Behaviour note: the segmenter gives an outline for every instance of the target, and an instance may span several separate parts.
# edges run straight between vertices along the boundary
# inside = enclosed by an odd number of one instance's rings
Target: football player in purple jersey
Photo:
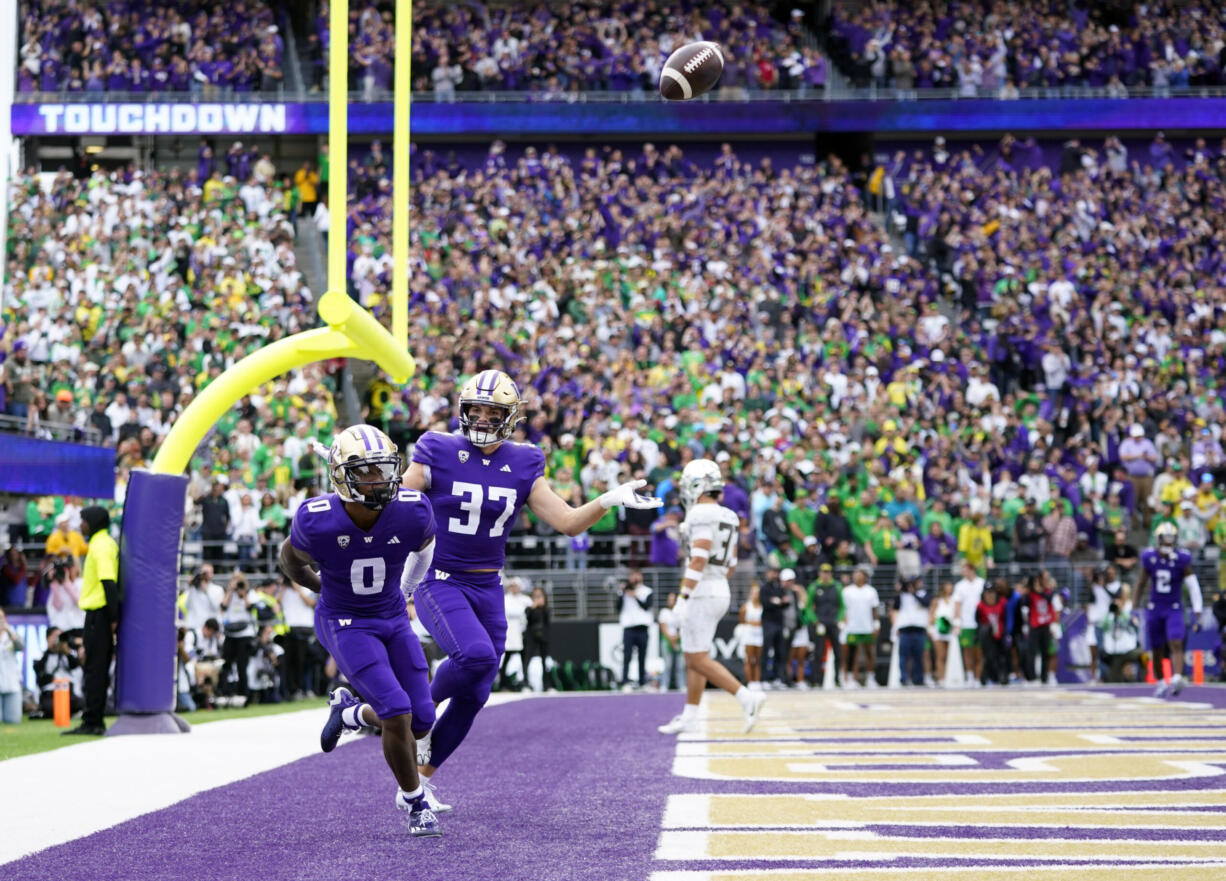
[[[1203,604],[1199,582],[1192,570],[1192,557],[1190,553],[1177,547],[1178,532],[1174,524],[1162,523],[1154,530],[1157,547],[1144,549],[1140,555],[1141,573],[1137,584],[1136,604],[1139,609],[1145,601],[1146,588],[1152,583],[1153,587],[1146,609],[1146,630],[1148,646],[1152,653],[1156,674],[1161,672],[1160,662],[1165,652],[1170,658],[1172,674],[1170,682],[1161,681],[1155,692],[1155,697],[1177,696],[1183,688],[1183,646],[1187,631],[1186,627],[1183,591],[1187,589],[1193,613],[1193,627],[1198,630]]]
[[[438,531],[432,565],[413,597],[418,617],[448,657],[436,670],[430,689],[436,704],[451,699],[429,737],[418,740],[418,761],[432,809],[437,812],[451,809],[437,800],[429,779],[463,740],[490,694],[504,646],[507,623],[499,572],[505,560],[507,534],[523,506],[560,533],[575,536],[592,526],[612,507],[659,508],[663,500],[637,494],[646,481],[630,481],[577,508],[562,500],[545,477],[545,456],[537,446],[508,441],[521,417],[520,393],[514,382],[502,371],[485,370],[466,382],[459,393],[459,433],[426,432],[416,443],[403,486],[425,493],[437,515]]]
[[[333,751],[343,731],[369,726],[380,728],[384,756],[399,786],[395,799],[396,808],[408,811],[411,835],[425,837],[441,835],[436,815],[430,810],[417,770],[415,737],[427,733],[436,719],[424,651],[410,624],[402,584],[416,584],[429,564],[436,529],[430,502],[419,492],[400,488],[404,460],[385,433],[368,425],[356,425],[338,434],[328,454],[328,466],[334,492],[304,501],[295,514],[291,530],[280,551],[280,568],[296,583],[320,594],[315,610],[315,633],[362,700],[341,686],[330,694],[330,714],[321,734],[322,751]]]

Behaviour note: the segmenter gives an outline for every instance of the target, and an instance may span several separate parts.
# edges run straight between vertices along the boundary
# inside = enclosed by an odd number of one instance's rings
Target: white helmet
[[[1154,531],[1154,539],[1159,550],[1165,554],[1173,554],[1177,550],[1178,534],[1178,530],[1174,524],[1167,522],[1159,525]]]
[[[470,379],[462,387],[459,398],[459,419],[462,431],[471,443],[479,447],[489,446],[510,437],[520,417],[521,402],[518,388],[508,375],[501,371],[485,370]],[[469,408],[476,403],[500,408],[503,412],[502,420],[495,422],[472,420],[469,415]]]
[[[402,458],[396,447],[385,433],[373,426],[360,424],[348,428],[336,436],[328,454],[329,477],[337,494],[344,502],[355,502],[376,510],[385,506],[396,496],[402,473]]]
[[[717,495],[724,486],[724,480],[718,465],[710,459],[695,459],[686,465],[682,472],[679,487],[682,504],[687,508],[694,504],[700,496],[707,494]]]

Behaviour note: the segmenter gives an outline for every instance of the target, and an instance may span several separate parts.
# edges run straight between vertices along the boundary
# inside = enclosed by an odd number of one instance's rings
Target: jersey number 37
[[[454,534],[475,535],[480,531],[482,510],[486,494],[492,502],[502,501],[503,509],[488,530],[488,537],[494,538],[504,535],[507,522],[514,512],[517,499],[517,490],[510,488],[493,486],[486,488],[479,484],[460,481],[455,481],[452,485],[452,495],[461,499],[459,506],[464,518],[452,517],[448,519],[448,531]]]

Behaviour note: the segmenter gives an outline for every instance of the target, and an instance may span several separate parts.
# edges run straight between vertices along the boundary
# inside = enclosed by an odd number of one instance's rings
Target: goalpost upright
[[[339,357],[372,359],[399,384],[409,381],[416,367],[407,350],[407,265],[408,109],[407,92],[395,95],[405,105],[395,148],[404,151],[404,167],[396,170],[394,208],[403,244],[397,248],[400,288],[397,339],[346,294],[347,204],[348,0],[333,0],[330,9],[329,77],[330,231],[328,246],[328,290],[320,299],[318,309],[325,326],[292,335],[249,354],[204,388],[179,417],[159,450],[150,469],[132,472],[123,511],[120,558],[121,608],[116,667],[116,702],[120,717],[107,734],[170,733],[189,729],[175,714],[175,609],[181,540],[188,480],[184,473],[195,450],[216,421],[241,398],[277,376],[309,363]],[[404,52],[404,73],[397,64],[397,80],[408,81],[409,53]]]

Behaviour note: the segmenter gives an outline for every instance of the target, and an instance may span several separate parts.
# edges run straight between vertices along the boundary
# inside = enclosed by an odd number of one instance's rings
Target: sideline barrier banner
[[[0,433],[0,491],[18,494],[80,496],[85,498],[110,500],[114,494],[114,450],[109,448]]]
[[[1226,98],[1045,99],[1006,101],[983,99],[905,101],[823,100],[663,102],[649,96],[642,100],[588,102],[559,100],[468,102],[415,101],[413,109],[414,137],[588,136],[592,135],[701,137],[743,134],[807,137],[819,132],[925,133],[1105,131],[1195,130],[1219,128],[1226,117]],[[19,103],[12,107],[12,129],[15,136],[206,134],[237,135],[325,134],[328,130],[328,104],[324,102]],[[349,104],[349,135],[391,135],[393,116],[392,101]]]

